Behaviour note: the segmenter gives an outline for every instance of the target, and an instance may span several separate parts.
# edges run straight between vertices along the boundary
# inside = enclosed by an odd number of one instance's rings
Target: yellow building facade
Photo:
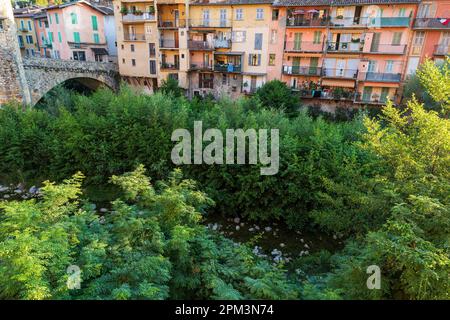
[[[17,26],[18,40],[20,49],[22,56],[34,56],[39,54],[39,48],[36,33],[35,23],[33,17],[35,13],[39,11],[38,9],[28,8],[18,9],[14,11],[14,16],[15,22]]]

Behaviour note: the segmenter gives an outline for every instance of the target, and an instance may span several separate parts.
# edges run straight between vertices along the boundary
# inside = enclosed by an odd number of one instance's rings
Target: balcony
[[[283,49],[287,52],[315,52],[319,53],[323,51],[323,42],[316,43],[314,42],[297,42],[293,41],[295,42],[285,42],[285,49]]]
[[[286,21],[286,27],[324,27],[328,26],[329,22],[329,19],[325,18],[321,19],[303,19],[287,18]]]
[[[328,24],[332,27],[339,28],[352,28],[365,27],[367,24],[367,19],[369,18],[357,17],[348,17],[338,16],[336,17],[331,17],[330,23]]]
[[[214,71],[223,72],[234,73],[238,73],[242,72],[242,68],[241,65],[225,64],[215,64],[214,67]]]
[[[158,27],[161,29],[170,29],[185,28],[186,26],[186,20],[184,19],[179,19],[175,20],[162,20],[158,21]]]
[[[213,70],[213,66],[211,64],[199,63],[191,63],[190,66],[190,70],[193,71],[211,71]]]
[[[226,19],[212,20],[207,20],[203,19],[201,20],[189,20],[189,26],[195,28],[231,28],[231,20]]]
[[[160,39],[160,48],[163,49],[178,49],[179,47],[179,42],[173,39]]]
[[[358,41],[359,42],[327,42],[327,52],[350,53],[357,53],[362,52],[363,47],[362,43]]]
[[[450,55],[450,44],[445,45],[443,44],[441,45],[436,45],[434,51],[433,55]]]
[[[204,41],[188,40],[188,48],[191,50],[213,50],[214,48],[214,46],[210,43],[208,41]]]
[[[377,44],[379,45],[374,45],[370,46],[369,50],[365,50],[364,52],[366,53],[383,54],[401,54],[399,55],[405,54],[406,50],[406,45],[404,44],[400,45],[386,44]]]
[[[124,34],[124,41],[145,41],[146,39],[146,38],[145,34]]]
[[[341,69],[327,68],[323,68],[322,71],[322,76],[324,77],[335,78],[352,79],[356,79],[358,71],[355,69]]]
[[[411,18],[407,17],[383,17],[379,18],[370,18],[370,19],[368,23],[369,28],[371,26],[392,27],[409,27],[411,22]],[[378,23],[377,19],[378,21],[379,19],[379,25]]]
[[[401,74],[399,73],[386,73],[370,72],[366,72],[364,76],[363,74],[365,80],[367,81],[380,82],[400,82],[401,78]]]
[[[122,22],[125,23],[143,22],[150,21],[156,21],[156,19],[155,15],[148,12],[145,12],[141,14],[129,13],[122,16]]]
[[[227,49],[231,48],[231,40],[229,39],[215,39],[214,42],[214,48],[218,49],[223,48],[223,49]]]
[[[160,69],[175,70],[179,70],[179,64],[177,63],[173,63],[161,62],[160,67]]]
[[[322,72],[322,68],[318,67],[302,66],[293,66],[283,65],[283,74],[290,75],[295,75],[316,76],[320,76]]]
[[[415,18],[413,28],[416,29],[427,29],[446,30],[450,30],[450,22],[446,25],[442,24],[437,18]]]

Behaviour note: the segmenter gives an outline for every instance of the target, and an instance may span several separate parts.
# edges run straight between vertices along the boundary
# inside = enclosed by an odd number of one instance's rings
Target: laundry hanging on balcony
[[[305,10],[296,10],[291,14],[298,15],[306,13],[303,11]]]
[[[444,25],[445,26],[449,25],[450,21],[450,18],[439,18],[440,23]]]

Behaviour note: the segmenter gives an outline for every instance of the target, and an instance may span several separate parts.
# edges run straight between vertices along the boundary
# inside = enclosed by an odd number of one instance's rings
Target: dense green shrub
[[[300,97],[292,92],[290,88],[283,82],[279,80],[273,80],[266,83],[256,91],[255,97],[260,100],[263,106],[268,108],[285,110],[287,113],[291,114],[296,112],[300,105]]]

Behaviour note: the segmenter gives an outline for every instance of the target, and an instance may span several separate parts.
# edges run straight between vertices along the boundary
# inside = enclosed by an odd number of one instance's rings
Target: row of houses
[[[59,59],[95,61],[117,61],[116,27],[112,7],[96,5],[86,1],[74,1],[61,4],[57,4],[46,7],[33,6],[14,9],[14,16],[17,27],[19,46],[23,56],[36,56]]]
[[[244,94],[251,94],[266,82],[275,79],[280,79],[301,95],[303,100],[321,103],[383,104],[388,98],[398,102],[402,94],[402,85],[407,77],[412,74],[426,57],[441,61],[450,53],[450,0],[423,1],[419,0],[112,0],[112,8],[94,5],[84,1],[75,1],[62,5],[50,6],[33,17],[40,55],[56,58],[104,61],[104,57],[116,56],[122,78],[130,84],[151,93],[169,78],[176,79],[189,97],[211,94],[217,97],[225,95],[235,98]],[[15,16],[20,29],[27,29],[26,12]],[[26,40],[27,34],[19,34]],[[25,53],[28,46],[23,42]]]

